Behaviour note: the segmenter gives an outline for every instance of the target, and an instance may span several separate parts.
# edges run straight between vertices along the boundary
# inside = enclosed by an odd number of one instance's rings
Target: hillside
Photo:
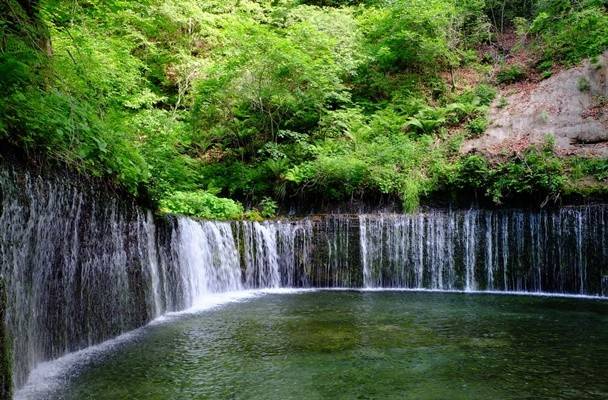
[[[171,0],[109,1],[5,0],[0,6],[0,141],[5,148],[17,149],[33,160],[57,164],[114,182],[163,211],[220,219],[273,218],[280,206],[309,201],[340,204],[357,199],[395,198],[407,212],[433,200],[475,199],[499,206],[524,201],[531,206],[608,196],[608,158],[605,104],[608,37],[608,3],[603,0],[571,1],[426,0],[370,1],[232,0]]]
[[[563,156],[608,157],[608,52],[591,61],[587,60],[578,66],[561,71],[553,76],[535,84],[513,85],[503,89],[501,95],[492,105],[488,117],[490,123],[486,131],[482,136],[466,141],[462,148],[463,152],[479,151],[491,155],[499,155],[503,152],[527,148],[532,144],[541,145],[550,137],[554,140],[556,153]]]

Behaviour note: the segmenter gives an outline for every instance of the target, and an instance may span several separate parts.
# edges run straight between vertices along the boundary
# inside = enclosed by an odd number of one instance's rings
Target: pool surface
[[[271,399],[608,399],[608,301],[602,300],[454,293],[335,291],[311,291],[291,294],[269,294],[196,314],[183,316],[167,323],[151,325],[129,342],[110,351],[71,371],[60,388],[48,398],[58,400]]]

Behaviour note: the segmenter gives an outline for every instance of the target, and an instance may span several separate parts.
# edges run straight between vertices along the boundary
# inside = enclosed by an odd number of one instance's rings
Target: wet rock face
[[[13,383],[19,387],[38,363],[93,345],[140,326],[166,312],[182,310],[205,300],[209,294],[252,288],[382,288],[531,291],[597,295],[608,294],[608,206],[568,207],[554,211],[429,209],[417,214],[357,214],[309,216],[301,219],[258,222],[244,221],[232,222],[200,221],[182,217],[159,218],[127,198],[116,196],[78,180],[39,175],[4,164],[0,161],[0,276],[5,279],[7,302],[0,304],[1,339],[9,333],[11,353],[7,357],[6,346],[0,346],[0,390],[6,390],[8,362],[12,361]]]
[[[600,295],[604,292],[603,276],[608,272],[608,207],[600,205],[580,207],[567,207],[552,211],[508,210],[448,210],[436,209],[412,215],[360,215],[360,245],[365,287],[421,288],[428,289],[514,291]]]
[[[524,148],[529,144],[543,143],[549,134],[555,138],[557,152],[567,155],[576,154],[591,156],[608,156],[608,51],[593,62],[588,60],[577,67],[562,71],[554,76],[543,81],[534,87],[523,87],[518,91],[505,97],[501,102],[507,106],[499,107],[501,100],[496,100],[489,114],[490,125],[484,135],[479,138],[467,141],[462,148],[463,153],[478,151],[489,154],[498,154],[502,151]]]
[[[3,194],[0,209],[0,275],[5,279],[8,299],[6,321],[12,340],[14,359],[13,381],[18,386],[24,382],[28,373],[38,362],[54,358],[105,340],[142,325],[158,314],[151,292],[151,265],[155,265],[156,248],[155,222],[150,212],[138,207],[131,201],[110,195],[99,189],[55,176],[41,176],[0,164],[0,189]]]
[[[6,316],[6,309],[7,303],[6,290],[4,281],[0,276],[0,399],[10,399],[12,395],[12,378],[11,361],[12,357],[10,349],[10,341],[8,329],[5,324]]]

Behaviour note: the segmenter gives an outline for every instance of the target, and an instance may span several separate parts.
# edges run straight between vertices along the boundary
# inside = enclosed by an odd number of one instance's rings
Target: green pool
[[[599,300],[541,297],[449,293],[403,292],[318,291],[287,294],[269,294],[148,327],[134,339],[71,371],[64,384],[49,398],[66,400],[173,399],[544,399],[608,399],[608,302]]]

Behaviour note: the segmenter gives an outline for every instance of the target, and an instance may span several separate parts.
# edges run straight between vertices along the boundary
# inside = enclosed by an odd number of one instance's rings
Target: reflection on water
[[[218,310],[187,316],[169,323],[150,327],[132,343],[94,361],[73,374],[64,388],[52,398],[65,400],[172,399],[518,399],[526,398],[608,399],[608,301],[578,299],[436,293],[327,291],[292,294],[269,294],[244,303],[229,304]]]

